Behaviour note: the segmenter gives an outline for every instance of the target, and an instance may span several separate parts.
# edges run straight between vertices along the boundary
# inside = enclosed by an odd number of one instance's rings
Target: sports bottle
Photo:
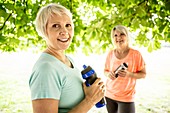
[[[128,65],[125,63],[122,64],[114,71],[116,79],[118,76],[118,71],[120,70],[124,70],[128,68]]]
[[[88,67],[85,65],[83,65],[84,70],[81,71],[81,72],[83,79],[87,80],[85,82],[86,86],[90,87],[95,81],[97,79],[97,75],[93,69],[89,66]],[[105,99],[106,98],[102,98],[97,104],[96,102],[96,107],[98,108],[102,107],[106,104]]]

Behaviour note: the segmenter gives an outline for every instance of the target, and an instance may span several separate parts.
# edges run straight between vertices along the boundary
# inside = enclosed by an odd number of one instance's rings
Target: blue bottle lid
[[[106,105],[107,104],[103,103],[98,102],[95,106],[98,108],[100,108]]]
[[[91,70],[84,74],[82,74],[83,79],[85,79],[93,75],[95,72],[92,68]],[[88,67],[85,65],[83,65],[83,68],[86,69]]]
[[[85,65],[83,65],[83,68],[86,69],[88,67]]]

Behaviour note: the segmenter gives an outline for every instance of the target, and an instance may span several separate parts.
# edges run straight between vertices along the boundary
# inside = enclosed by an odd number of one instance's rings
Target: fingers
[[[104,82],[100,79],[102,78],[98,78],[96,81],[96,84],[99,88],[99,92],[103,92],[104,94],[105,88]]]
[[[93,102],[96,103],[101,100],[104,96],[105,88],[104,82],[102,82],[101,78],[97,78],[93,84],[91,86],[87,87],[85,83],[83,83],[84,91],[86,96],[84,96]]]
[[[105,88],[105,87],[104,83],[101,78],[97,78],[95,81],[89,88],[95,89],[97,92],[101,90],[103,93]],[[85,89],[87,87],[85,83],[83,83],[83,88]]]
[[[101,78],[97,78],[93,84],[94,85],[98,85],[102,83]]]
[[[105,87],[104,84],[104,82],[100,79],[102,78],[97,78],[93,84],[91,85],[93,86],[97,88],[97,89],[100,88],[100,89]],[[83,84],[83,88],[87,87],[85,81]]]
[[[124,77],[125,77],[127,72],[125,71],[127,70],[119,70],[118,73],[119,76]]]
[[[109,74],[109,78],[113,80],[116,78],[115,75],[113,75]]]
[[[95,89],[99,91],[102,90],[106,87],[105,86],[104,83],[101,78],[97,78],[93,84],[92,85],[92,86],[97,88]]]

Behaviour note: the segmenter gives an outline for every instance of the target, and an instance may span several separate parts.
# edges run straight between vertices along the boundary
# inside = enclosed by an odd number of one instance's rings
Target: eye
[[[116,34],[113,36],[117,37],[119,35]]]
[[[66,24],[67,29],[68,28],[71,28],[72,27],[71,24]]]
[[[59,24],[53,24],[52,27],[57,28],[59,28]]]
[[[124,36],[126,34],[122,33],[121,32],[120,36]]]

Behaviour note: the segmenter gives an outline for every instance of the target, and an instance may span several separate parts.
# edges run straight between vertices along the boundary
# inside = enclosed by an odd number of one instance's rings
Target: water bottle
[[[83,79],[87,80],[85,82],[85,83],[87,87],[91,86],[95,81],[97,78],[97,76],[94,70],[89,66],[88,67],[85,65],[83,65],[84,70],[81,71],[81,72]],[[106,104],[105,99],[106,98],[102,98],[97,104],[96,102],[96,107],[98,108],[102,107]]]
[[[126,70],[128,68],[128,64],[124,63],[122,64],[114,71],[116,79],[118,76],[118,71],[121,70]]]

